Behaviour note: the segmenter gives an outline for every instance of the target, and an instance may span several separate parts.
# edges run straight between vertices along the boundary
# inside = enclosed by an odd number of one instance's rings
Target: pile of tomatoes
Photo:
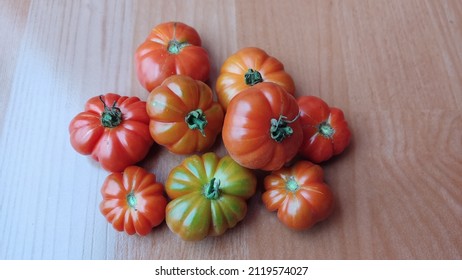
[[[295,84],[281,62],[261,49],[253,47],[244,48],[227,58],[222,66],[216,85],[216,99],[213,91],[205,82],[209,79],[210,65],[208,53],[201,45],[201,39],[194,28],[179,22],[168,22],[157,25],[135,52],[137,76],[141,85],[149,92],[147,100],[110,93],[88,99],[83,112],[74,117],[69,126],[71,144],[78,153],[89,155],[111,173],[104,182],[101,191],[103,200],[100,205],[101,212],[116,230],[132,234],[145,235],[165,220],[170,230],[186,240],[201,240],[208,236],[220,235],[243,219],[247,211],[247,199],[255,194],[257,182],[253,169],[271,172],[264,179],[263,204],[271,211],[277,211],[277,216],[284,225],[297,230],[307,229],[330,215],[333,208],[333,194],[324,181],[322,167],[315,165],[343,152],[350,140],[350,132],[341,110],[329,107],[323,100],[314,96],[295,97]],[[187,156],[180,165],[172,169],[164,185],[158,182],[155,176],[135,164],[144,159],[155,142],[173,153]],[[228,155],[221,158],[209,151],[220,133]],[[297,155],[305,159],[293,162]]]

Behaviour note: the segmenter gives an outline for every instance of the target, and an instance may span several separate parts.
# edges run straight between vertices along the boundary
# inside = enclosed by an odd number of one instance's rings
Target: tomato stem
[[[275,118],[271,119],[271,123],[270,132],[271,138],[277,142],[281,142],[286,138],[293,134],[293,129],[288,125],[294,122],[299,118],[300,114],[300,113],[292,120],[287,120],[287,117],[281,115],[278,120],[274,119]]]
[[[136,208],[134,209],[136,210],[137,199],[134,193],[132,192],[130,192],[127,196],[126,198],[127,200],[128,205],[132,208]]]
[[[204,186],[204,195],[207,199],[214,200],[219,198],[220,194],[220,189],[219,191],[220,185],[220,180],[215,178],[212,178],[211,181]]]
[[[335,132],[335,129],[326,121],[327,122],[323,122],[318,125],[318,132],[323,136],[327,138],[332,138]]]
[[[167,48],[167,49],[170,54],[177,54],[185,47],[189,45],[189,43],[185,42],[179,42],[174,39],[170,41],[169,42]]]
[[[263,79],[260,73],[256,70],[252,69],[248,69],[248,70],[244,76],[245,80],[245,83],[250,86],[252,86],[261,82],[263,82]]]
[[[101,122],[104,127],[113,128],[119,125],[122,121],[122,114],[121,110],[117,107],[116,106],[116,102],[118,101],[114,101],[112,107],[108,107],[103,99],[103,95],[99,96],[99,97],[104,106],[104,110],[101,115]]]
[[[299,189],[299,185],[298,184],[293,176],[292,176],[286,181],[286,185],[285,185],[287,190],[294,192],[298,190]]]
[[[205,115],[201,109],[199,109],[189,112],[185,118],[185,121],[190,129],[198,129],[205,138],[205,133],[204,128],[207,126],[208,122]]]

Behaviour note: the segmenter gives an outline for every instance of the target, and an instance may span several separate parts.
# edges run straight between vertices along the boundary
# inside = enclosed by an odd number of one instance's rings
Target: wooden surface
[[[307,1],[213,1],[52,1],[2,0],[0,4],[0,209],[0,258],[5,259],[462,259],[462,1],[405,0]],[[337,206],[331,218],[308,231],[295,232],[285,228],[262,204],[259,191],[249,202],[249,212],[244,221],[223,236],[194,243],[182,241],[163,224],[146,237],[129,236],[114,231],[98,210],[101,183],[108,174],[89,158],[77,154],[69,144],[68,123],[83,107],[88,98],[108,92],[138,96],[145,99],[147,94],[135,78],[133,53],[154,25],[171,20],[182,21],[197,28],[213,62],[209,85],[214,86],[220,66],[227,57],[242,47],[257,46],[281,60],[295,81],[298,96],[310,94],[320,96],[330,104],[343,109],[353,134],[352,144],[340,157],[323,164],[326,180],[335,194]],[[169,154],[165,149],[153,148],[147,159],[140,163],[164,181],[169,171],[185,157]],[[226,153],[221,141],[213,148],[220,156]]]

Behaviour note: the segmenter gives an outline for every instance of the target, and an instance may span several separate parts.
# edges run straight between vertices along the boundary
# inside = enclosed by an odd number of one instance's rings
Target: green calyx
[[[204,128],[207,126],[208,122],[205,115],[201,109],[199,109],[189,112],[185,118],[185,121],[190,129],[198,129],[205,138],[205,133]]]
[[[215,178],[212,178],[212,180],[204,186],[204,191],[203,193],[206,198],[211,200],[215,200],[219,198],[220,196],[220,189],[219,191],[220,185],[220,180]]]
[[[323,122],[318,125],[318,133],[319,133],[323,136],[327,138],[332,138],[335,132],[335,129],[327,122]]]
[[[130,192],[127,196],[126,198],[127,202],[130,207],[131,208],[135,208],[136,211],[137,199],[134,193],[132,192]]]
[[[281,142],[286,138],[293,134],[293,129],[288,125],[294,122],[299,118],[300,114],[299,114],[292,120],[287,120],[287,117],[281,115],[278,120],[274,119],[275,118],[271,119],[270,135],[272,139],[279,143],[280,142]]]
[[[170,54],[178,54],[184,47],[189,45],[189,43],[185,42],[179,42],[175,40],[172,40],[168,43],[167,50]]]
[[[252,86],[261,82],[263,82],[263,79],[261,75],[258,71],[252,69],[248,69],[248,70],[244,76],[245,80],[245,83],[250,86]]]
[[[299,188],[299,186],[294,178],[294,177],[291,176],[289,179],[289,180],[286,181],[286,186],[285,184],[286,189],[292,192],[294,192],[298,190]]]
[[[113,128],[119,125],[122,121],[122,114],[121,110],[117,107],[116,106],[116,102],[115,100],[112,106],[113,107],[108,107],[104,101],[102,96],[99,97],[104,106],[104,110],[101,115],[101,122],[104,127]]]

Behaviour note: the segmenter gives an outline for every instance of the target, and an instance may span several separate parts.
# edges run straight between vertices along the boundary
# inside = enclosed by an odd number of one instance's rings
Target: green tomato
[[[201,156],[194,155],[187,158],[170,172],[165,185],[167,194],[172,200],[166,207],[166,222],[171,231],[179,235],[182,239],[194,241],[201,240],[208,236],[217,236],[222,234],[228,229],[233,227],[246,216],[247,208],[246,200],[254,194],[256,189],[256,178],[251,171],[241,166],[228,156],[220,159],[215,153],[207,153]]]

